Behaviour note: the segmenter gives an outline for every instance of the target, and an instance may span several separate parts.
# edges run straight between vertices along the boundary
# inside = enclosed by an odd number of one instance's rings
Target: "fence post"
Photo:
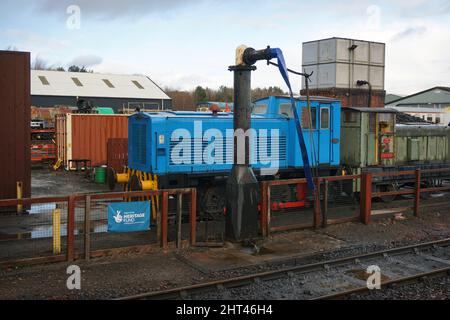
[[[72,261],[74,260],[74,235],[75,213],[75,198],[74,196],[70,196],[68,200],[67,226],[67,261],[71,262]]]
[[[85,260],[90,260],[90,236],[91,222],[90,224],[91,218],[91,196],[87,195],[85,201],[85,213],[84,220],[85,218],[84,231],[84,254]]]
[[[159,205],[156,212],[157,213],[156,220],[157,237],[158,241],[161,241],[161,234],[162,218],[162,214],[161,209],[162,209]],[[160,194],[159,194],[154,198],[159,198],[160,196]]]
[[[321,212],[320,205],[321,207],[320,200],[320,188],[321,182],[319,178],[317,178],[316,181],[316,188],[314,196],[314,226],[315,228],[319,228],[320,224],[320,218]]]
[[[183,195],[182,193],[178,193],[177,196],[177,210],[176,214],[177,232],[177,241],[176,243],[177,249],[181,249],[182,243],[182,207]]]
[[[168,193],[169,192],[165,191],[163,192],[162,205],[161,228],[161,246],[163,249],[167,249],[168,245]]]
[[[415,192],[414,211],[414,216],[418,217],[420,214],[420,203],[421,183],[421,171],[420,169],[416,169],[415,174]]]
[[[23,185],[22,181],[17,181],[16,184],[16,191],[17,199],[21,200],[23,197]],[[17,205],[17,214],[22,214],[23,212],[23,206],[21,203]]]
[[[328,210],[328,194],[329,182],[325,177],[324,186],[324,198],[323,202],[324,202],[323,208],[322,219],[322,227],[325,228],[327,227],[328,217],[327,218]]]
[[[261,230],[263,238],[268,236],[268,205],[269,201],[268,196],[268,185],[266,181],[263,181],[261,187],[262,185],[261,195],[262,199],[261,200]]]
[[[191,246],[196,246],[196,221],[197,201],[197,191],[195,188],[191,188],[191,194],[190,215],[190,242]]]
[[[53,255],[57,255],[61,254],[61,210],[59,209],[54,209],[53,212],[52,230],[53,232]]]
[[[365,183],[366,177],[365,173],[361,173],[360,178],[360,203],[359,201],[360,207],[360,222],[363,223],[364,223],[365,202]]]
[[[371,210],[372,198],[372,176],[373,174],[369,172],[364,172],[366,173],[362,173],[361,177],[360,200],[360,214],[361,222],[367,225],[370,223]]]

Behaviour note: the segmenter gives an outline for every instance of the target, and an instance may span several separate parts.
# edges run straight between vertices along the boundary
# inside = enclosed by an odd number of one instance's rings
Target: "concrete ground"
[[[32,170],[31,191],[32,197],[64,196],[81,193],[97,193],[108,192],[109,190],[106,184],[97,184],[92,181],[92,179],[86,177],[85,172],[81,171],[80,172],[66,171],[64,170],[54,171],[50,169],[38,169]],[[120,192],[120,186],[118,190]]]
[[[250,272],[271,265],[283,266],[296,256],[296,263],[307,263],[319,253],[328,258],[359,253],[363,250],[373,250],[450,237],[450,208],[443,206],[425,210],[419,219],[407,214],[398,220],[392,217],[377,218],[368,226],[358,223],[349,223],[330,226],[324,229],[310,230],[273,234],[269,239],[258,243],[259,253],[255,255],[255,250],[250,246],[227,244],[221,248],[192,248],[177,252],[173,250],[166,252],[159,251],[140,255],[133,254],[76,262],[82,271],[81,290],[72,291],[67,289],[66,263],[20,268],[0,271],[0,299],[104,299],[191,284]]]

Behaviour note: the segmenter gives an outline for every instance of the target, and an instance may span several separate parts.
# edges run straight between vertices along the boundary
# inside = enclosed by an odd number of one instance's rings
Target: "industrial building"
[[[162,110],[171,108],[172,101],[170,97],[157,85],[148,77],[140,75],[120,75],[93,73],[81,73],[54,71],[31,70],[31,101],[33,106],[43,107],[62,106],[76,106],[78,99],[90,102],[93,106],[100,107],[108,107],[112,108],[116,111],[120,111],[124,109],[129,109],[133,110],[137,108],[149,110]]]
[[[450,122],[450,87],[446,87],[438,86],[404,97],[391,101],[386,105],[389,107],[410,115],[415,116],[434,123],[448,125]]]

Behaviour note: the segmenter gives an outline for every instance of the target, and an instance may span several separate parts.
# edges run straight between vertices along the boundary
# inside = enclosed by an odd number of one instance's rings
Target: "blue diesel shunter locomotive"
[[[258,179],[296,178],[304,177],[303,164],[290,98],[286,96],[273,96],[254,101],[251,123],[252,128],[247,132],[238,134],[233,131],[233,113],[192,112],[178,112],[138,113],[131,116],[129,120],[129,152],[128,157],[129,169],[138,176],[150,176],[157,181],[157,188],[197,187],[201,213],[213,214],[223,212],[225,200],[225,182],[233,164],[233,149],[235,140],[238,147],[247,140],[251,149],[250,155],[247,155]],[[305,97],[296,97],[296,106],[301,117],[302,126],[311,166],[320,175],[334,175],[340,166],[340,126],[341,104],[339,100],[312,96],[309,109]]]

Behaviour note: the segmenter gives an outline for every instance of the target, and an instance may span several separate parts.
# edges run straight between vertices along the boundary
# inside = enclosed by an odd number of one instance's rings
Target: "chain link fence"
[[[102,194],[53,198],[0,200],[0,264],[6,265],[39,259],[43,262],[72,260],[105,254],[111,250],[127,248],[131,250],[144,246],[151,246],[167,248],[169,242],[175,242],[179,247],[189,239],[192,246],[196,244],[196,189],[176,189],[176,190],[137,192],[132,193]],[[149,201],[151,209],[150,229],[145,231],[129,232],[111,232],[108,223],[108,206],[115,203],[144,202]],[[177,203],[179,199],[182,208],[187,208],[179,221]],[[163,198],[167,199],[167,203],[162,203]]]
[[[0,216],[0,262],[6,261],[61,255],[65,254],[67,250],[67,199],[55,199],[55,201],[47,201],[42,199],[33,203],[14,205],[12,206],[4,202],[0,204],[0,211],[2,212]]]

